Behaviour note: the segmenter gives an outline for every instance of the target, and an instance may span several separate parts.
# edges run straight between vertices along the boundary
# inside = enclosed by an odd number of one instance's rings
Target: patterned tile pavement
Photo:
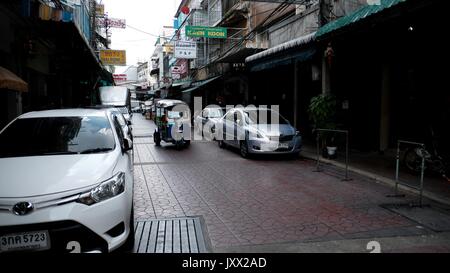
[[[430,232],[426,229],[416,229],[416,223],[380,207],[381,204],[406,202],[410,197],[399,199],[385,197],[392,193],[392,189],[361,177],[355,176],[353,180],[344,182],[338,178],[325,172],[314,172],[314,163],[310,161],[281,158],[242,159],[237,152],[230,149],[218,149],[216,142],[194,141],[188,149],[178,151],[169,145],[155,146],[150,135],[154,129],[153,123],[138,116],[134,118],[134,125],[141,134],[134,142],[135,160],[135,218],[139,220],[203,215],[212,244],[216,247],[293,242],[324,241],[348,238],[362,238],[380,234],[399,235],[414,235]]]

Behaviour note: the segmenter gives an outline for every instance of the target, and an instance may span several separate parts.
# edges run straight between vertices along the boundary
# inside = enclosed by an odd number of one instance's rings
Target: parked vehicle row
[[[288,120],[286,119],[276,111],[266,108],[237,108],[227,109],[217,107],[207,107],[193,118],[194,131],[199,135],[205,137],[209,140],[217,140],[219,147],[224,148],[228,146],[234,147],[239,149],[241,156],[246,157],[253,154],[289,154],[296,155],[300,153],[302,145],[302,140],[300,132],[290,124]]]

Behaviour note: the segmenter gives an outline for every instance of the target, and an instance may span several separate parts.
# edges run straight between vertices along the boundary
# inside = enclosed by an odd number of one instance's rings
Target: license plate
[[[34,232],[30,232],[4,235],[0,237],[0,252],[16,251],[39,250],[45,250],[50,248],[50,241],[48,231],[36,231]]]
[[[288,148],[289,147],[289,143],[279,143],[278,146],[278,148]]]

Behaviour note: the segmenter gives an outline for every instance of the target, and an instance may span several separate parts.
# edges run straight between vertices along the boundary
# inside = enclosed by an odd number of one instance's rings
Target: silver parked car
[[[219,147],[223,148],[227,145],[235,147],[240,149],[241,156],[245,158],[252,154],[299,154],[301,147],[301,137],[300,132],[295,129],[289,122],[277,112],[273,110],[265,108],[255,108],[251,109],[243,108],[233,108],[226,113],[219,121],[217,125],[217,133],[216,137],[218,141]]]

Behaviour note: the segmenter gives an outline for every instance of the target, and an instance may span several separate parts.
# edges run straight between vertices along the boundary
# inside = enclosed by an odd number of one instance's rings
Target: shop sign
[[[96,14],[100,16],[103,16],[105,14],[104,9],[104,4],[96,4]]]
[[[173,54],[174,50],[174,45],[169,43],[165,43],[164,45],[163,43],[163,51],[164,53]]]
[[[197,46],[195,42],[187,41],[177,41],[176,43],[175,41],[175,46],[174,57],[180,59],[196,59],[197,57]]]
[[[185,32],[188,37],[196,37],[213,38],[226,39],[227,37],[227,30],[226,28],[214,27],[194,26],[186,26],[185,28]]]
[[[127,80],[127,75],[125,74],[113,74],[113,78],[115,82],[122,82]]]
[[[97,23],[103,27],[118,28],[126,29],[126,23],[125,19],[109,18],[99,18]]]
[[[125,66],[126,64],[126,51],[124,50],[107,50],[101,49],[99,54],[100,58],[100,59],[104,65],[108,65]]]

